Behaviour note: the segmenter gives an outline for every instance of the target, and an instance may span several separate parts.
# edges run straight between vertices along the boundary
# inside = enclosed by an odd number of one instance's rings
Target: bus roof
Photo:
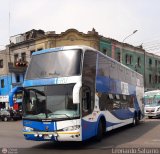
[[[33,52],[32,56],[33,55],[39,55],[40,54],[52,52],[56,52],[66,50],[81,49],[90,49],[94,51],[97,51],[95,49],[87,46],[81,45],[75,45],[71,46],[65,46],[52,48],[44,49],[39,51]]]
[[[153,91],[148,91],[144,93],[145,98],[147,96],[151,96],[160,95],[160,90],[151,90]]]

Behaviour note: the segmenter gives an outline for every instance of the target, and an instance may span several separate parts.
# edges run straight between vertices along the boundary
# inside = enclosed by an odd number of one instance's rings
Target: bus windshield
[[[159,105],[160,105],[160,95],[156,95],[152,96],[145,96],[144,101],[145,99],[145,105],[148,106],[153,107]]]
[[[80,50],[68,50],[66,51],[50,52],[43,54],[41,54],[33,55],[29,66],[26,74],[26,78],[27,80],[31,79],[44,78],[65,77],[70,76],[80,75],[81,71],[81,59],[82,51]]]
[[[24,118],[31,119],[55,119],[53,120],[60,119],[69,119],[79,117],[79,104],[73,104],[72,93],[74,84],[70,84],[68,85],[59,85],[45,86],[33,87],[27,88],[24,90],[23,107],[24,114]]]

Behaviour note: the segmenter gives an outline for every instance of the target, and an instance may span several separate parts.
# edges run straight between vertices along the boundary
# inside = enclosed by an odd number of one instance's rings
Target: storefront
[[[9,107],[9,96],[7,95],[3,95],[5,96],[0,96],[0,110],[5,108],[6,109],[10,108]]]

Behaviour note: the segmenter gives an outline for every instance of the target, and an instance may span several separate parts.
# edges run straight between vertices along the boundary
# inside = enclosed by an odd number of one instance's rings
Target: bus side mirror
[[[80,90],[82,86],[82,83],[81,82],[77,82],[74,87],[73,90],[73,104],[79,104],[80,102]]]

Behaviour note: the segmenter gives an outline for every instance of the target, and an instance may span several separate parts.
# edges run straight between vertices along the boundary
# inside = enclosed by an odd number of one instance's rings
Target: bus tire
[[[153,118],[151,117],[153,116],[148,116],[149,119]]]
[[[103,136],[103,125],[101,120],[98,125],[96,137],[95,136],[96,141],[101,141]]]
[[[142,114],[140,110],[138,113],[138,120],[139,122],[142,118]]]
[[[133,127],[136,126],[136,120],[134,115],[132,125]]]
[[[139,122],[137,115],[138,114],[134,114],[132,125],[132,126],[136,126]]]

